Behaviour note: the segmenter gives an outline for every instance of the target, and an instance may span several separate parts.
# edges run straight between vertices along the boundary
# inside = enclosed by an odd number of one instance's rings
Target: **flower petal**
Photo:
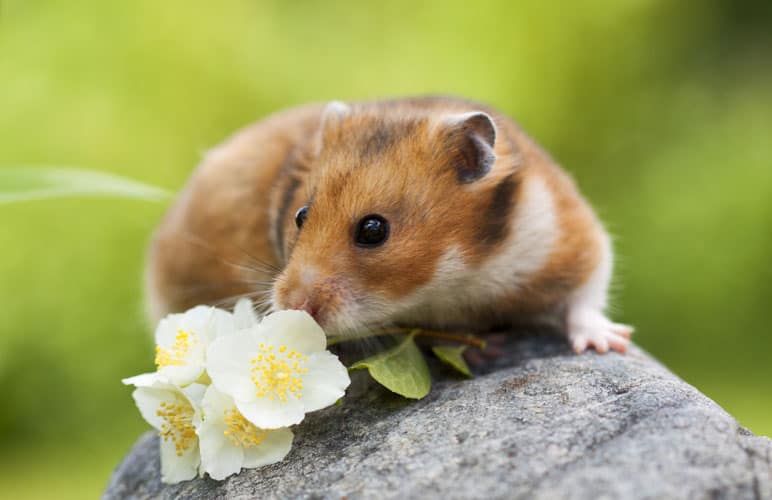
[[[194,383],[180,390],[194,408],[194,409],[200,407],[207,388],[208,387],[202,384]]]
[[[316,411],[331,405],[345,395],[345,390],[350,384],[350,379],[346,368],[335,355],[325,351],[310,355],[305,365],[308,371],[303,378],[303,392],[302,401],[306,412]]]
[[[192,333],[198,337],[200,337],[205,329],[211,313],[211,307],[205,306],[197,306],[182,313],[172,314],[168,315],[160,321],[156,330],[156,344],[163,347],[169,347],[174,344],[179,328]]]
[[[176,450],[174,442],[161,439],[160,444],[161,474],[162,482],[169,484],[192,479],[197,476],[200,459],[198,445],[192,446],[183,452],[182,456],[178,456]]]
[[[203,470],[216,480],[222,480],[230,475],[240,472],[244,462],[244,451],[241,447],[233,445],[224,434],[227,429],[222,420],[215,417],[214,419],[205,421],[198,429],[199,441]]]
[[[258,326],[258,335],[260,339],[271,345],[286,345],[292,349],[306,355],[326,350],[326,337],[324,331],[307,312],[295,310],[283,310],[267,315]]]
[[[267,435],[259,445],[244,449],[243,467],[252,468],[279,462],[288,454],[291,448],[294,436],[291,430],[287,428],[281,428],[267,431]]]
[[[174,344],[179,330],[191,333],[201,342],[207,344],[221,332],[233,331],[233,317],[229,312],[209,306],[200,305],[178,314],[170,314],[160,321],[156,331],[156,344],[167,349]]]
[[[170,383],[179,386],[184,386],[192,383],[199,379],[204,370],[204,366],[203,361],[195,362],[191,362],[178,366],[167,366],[158,370],[158,377],[162,380],[164,379]]]
[[[238,473],[242,467],[244,457],[243,448],[233,445],[226,435],[228,428],[224,420],[225,412],[233,408],[235,403],[231,397],[219,391],[214,386],[208,386],[202,400],[202,409],[205,419],[196,431],[199,436],[202,465],[203,470],[216,480],[221,480],[232,474]]]
[[[221,309],[211,308],[210,315],[206,323],[205,340],[208,343],[212,341],[219,336],[229,334],[236,331],[234,316],[230,313]]]
[[[305,413],[303,403],[299,400],[293,397],[288,398],[286,402],[282,402],[277,399],[272,401],[265,397],[256,397],[252,396],[245,400],[235,399],[236,407],[243,416],[253,424],[262,429],[275,429],[292,425],[299,423],[303,420]]]
[[[211,379],[213,384],[218,390],[235,398],[246,399],[254,393],[255,389],[250,379],[250,360],[254,355],[257,344],[252,330],[246,330],[214,339],[207,351],[206,370]]]
[[[168,348],[174,344],[178,329],[176,317],[180,315],[169,315],[159,321],[155,331],[155,341],[157,346]]]
[[[158,372],[154,372],[150,373],[146,373],[123,379],[122,380],[123,385],[132,385],[136,387],[149,387],[162,380],[158,376]]]
[[[246,329],[254,326],[259,323],[259,319],[255,311],[251,300],[247,298],[241,298],[236,304],[233,311],[233,316],[234,328],[237,330]]]
[[[159,430],[163,422],[162,418],[156,414],[161,404],[170,401],[175,401],[175,393],[168,389],[155,387],[139,387],[133,391],[132,396],[143,418],[153,427]]]
[[[235,406],[235,404],[232,397],[216,389],[216,387],[210,385],[206,389],[201,404],[202,408],[208,419],[212,416],[221,419],[225,411]]]

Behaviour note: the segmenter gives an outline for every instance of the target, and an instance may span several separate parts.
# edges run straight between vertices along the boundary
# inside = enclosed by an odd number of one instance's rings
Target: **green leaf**
[[[25,168],[0,168],[0,204],[69,196],[101,196],[136,199],[148,201],[162,201],[170,198],[170,193],[163,189],[109,173],[82,169],[66,168],[23,167]]]
[[[468,346],[460,346],[456,347],[443,345],[432,346],[432,350],[439,359],[470,378],[472,375],[470,369],[462,355]]]
[[[407,398],[420,399],[428,395],[431,385],[431,380],[429,370],[423,355],[413,340],[415,334],[411,334],[395,347],[360,361],[351,366],[351,370],[366,368],[374,379],[389,390]]]

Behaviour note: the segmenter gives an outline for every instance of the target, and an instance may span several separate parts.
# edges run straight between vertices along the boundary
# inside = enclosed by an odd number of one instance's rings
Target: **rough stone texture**
[[[712,401],[674,375],[636,347],[626,355],[572,355],[562,341],[543,337],[530,337],[511,342],[504,348],[508,353],[475,378],[465,381],[434,365],[435,383],[429,397],[413,403],[392,395],[369,381],[365,373],[356,373],[345,404],[312,414],[297,428],[294,448],[282,463],[256,470],[249,470],[221,482],[206,478],[175,485],[160,484],[157,437],[150,433],[142,437],[112,476],[103,498],[399,498],[556,498],[579,499],[616,498],[772,498],[772,440],[752,435]]]

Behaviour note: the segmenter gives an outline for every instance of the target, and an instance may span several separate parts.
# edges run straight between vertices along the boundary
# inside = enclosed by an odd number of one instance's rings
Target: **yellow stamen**
[[[267,397],[271,401],[277,399],[282,402],[286,402],[291,395],[300,400],[302,385],[302,375],[308,371],[304,366],[307,357],[293,351],[287,352],[287,346],[282,345],[274,352],[274,346],[259,343],[259,352],[255,358],[251,360],[251,379],[256,388],[256,397]],[[293,361],[294,357],[299,361]]]
[[[170,441],[174,442],[177,456],[182,456],[185,451],[189,450],[197,438],[192,422],[194,411],[191,405],[184,401],[179,400],[176,402],[162,402],[155,414],[163,420],[159,432],[159,436],[165,441]]]
[[[255,426],[244,418],[236,408],[232,408],[225,411],[224,416],[224,421],[228,428],[223,433],[234,446],[239,446],[243,448],[248,448],[259,445],[265,439],[267,432]]]
[[[169,366],[182,366],[186,364],[186,357],[192,346],[198,343],[198,339],[193,331],[187,332],[180,328],[177,333],[174,344],[168,349],[157,346],[156,350],[155,365],[160,369]]]

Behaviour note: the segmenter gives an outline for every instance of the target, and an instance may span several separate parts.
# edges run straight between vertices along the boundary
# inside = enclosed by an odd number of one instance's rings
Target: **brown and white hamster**
[[[512,120],[481,104],[450,97],[421,97],[347,104],[309,105],[280,112],[244,129],[208,153],[157,230],[148,258],[147,285],[149,308],[154,318],[202,303],[218,304],[245,295],[272,309],[304,309],[331,335],[343,335],[367,328],[397,325],[472,331],[552,319],[560,322],[575,351],[625,351],[632,328],[609,320],[604,312],[612,269],[612,250],[607,233],[572,181]]]

